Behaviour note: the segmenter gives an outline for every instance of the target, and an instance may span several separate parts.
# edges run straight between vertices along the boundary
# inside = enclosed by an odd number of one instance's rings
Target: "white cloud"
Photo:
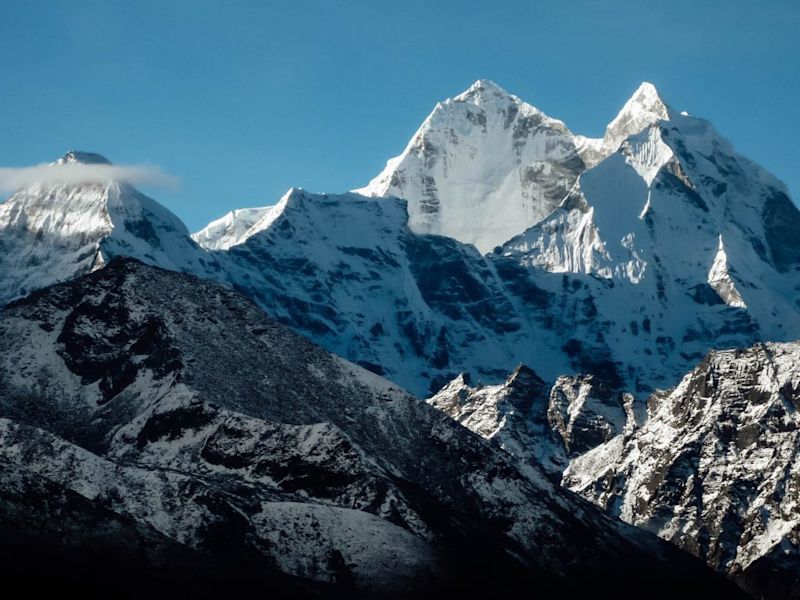
[[[113,180],[138,185],[175,188],[178,184],[178,178],[163,172],[159,167],[101,164],[69,163],[65,164],[46,164],[24,167],[0,168],[0,191],[9,192],[31,185],[100,183]]]

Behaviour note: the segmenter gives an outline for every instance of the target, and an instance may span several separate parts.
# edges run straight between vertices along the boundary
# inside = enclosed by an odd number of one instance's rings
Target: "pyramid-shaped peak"
[[[503,94],[508,94],[505,90],[493,81],[488,79],[478,79],[470,86],[469,91]]]
[[[668,118],[669,107],[667,106],[654,84],[645,81],[641,83],[630,99],[628,101],[625,106],[629,108],[639,107],[663,114],[664,118]]]
[[[643,82],[627,101],[615,119],[609,124],[609,128],[624,121],[633,121],[643,126],[637,131],[631,131],[630,134],[635,134],[648,125],[653,124],[659,120],[669,120],[672,111],[663,99],[655,86],[649,82]]]
[[[473,101],[477,100],[484,101],[495,99],[516,99],[516,97],[510,94],[504,89],[492,81],[487,79],[479,79],[472,84],[467,90],[455,97],[455,101]]]
[[[100,154],[75,150],[71,150],[58,159],[54,164],[98,164],[111,165],[110,161]]]
[[[610,151],[614,152],[626,138],[639,133],[650,126],[662,120],[670,120],[672,111],[662,98],[655,86],[649,82],[643,82],[625,104],[613,121],[608,125],[604,138],[604,144]]]
[[[659,97],[660,95],[656,87],[653,83],[647,81],[643,81],[639,86],[633,96],[642,96]]]

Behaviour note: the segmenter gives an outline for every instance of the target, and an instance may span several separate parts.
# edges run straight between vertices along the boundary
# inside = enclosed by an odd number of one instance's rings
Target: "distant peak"
[[[639,106],[644,107],[663,114],[667,119],[669,109],[655,86],[652,83],[644,81],[640,85],[626,104],[626,107]]]
[[[645,129],[661,120],[667,120],[671,118],[672,111],[664,101],[655,86],[649,82],[643,82],[625,104],[613,121],[608,125],[605,136],[605,143],[612,151],[617,149],[624,139],[632,135],[638,134]]]
[[[471,85],[468,91],[481,92],[481,91],[494,93],[507,94],[507,92],[496,83],[488,79],[478,79]]]
[[[659,119],[669,119],[671,110],[664,100],[654,84],[647,82],[642,82],[620,111],[620,115],[627,114],[647,114]]]
[[[71,150],[55,162],[55,164],[104,164],[109,165],[112,163],[100,154],[80,151]]]
[[[643,81],[639,86],[633,96],[641,95],[660,96],[654,84],[647,81]]]

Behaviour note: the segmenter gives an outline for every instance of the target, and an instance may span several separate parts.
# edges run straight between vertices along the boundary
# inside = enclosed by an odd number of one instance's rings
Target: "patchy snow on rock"
[[[219,285],[118,257],[100,270],[8,305],[0,315],[0,477],[21,474],[44,478],[61,492],[77,495],[99,515],[111,512],[210,560],[228,556],[338,590],[377,595],[409,593],[466,584],[468,590],[537,584],[555,588],[604,589],[605,582],[580,583],[592,572],[616,573],[614,581],[626,575],[618,556],[625,553],[651,579],[670,586],[673,568],[688,573],[692,584],[716,589],[723,584],[663,542],[612,519],[549,482],[534,464],[520,471],[514,460],[438,411],[373,374],[332,355],[279,325],[243,296]],[[56,530],[61,515],[43,510],[38,518]],[[484,568],[505,578],[484,580]],[[7,520],[8,503],[0,503],[0,516]]]
[[[800,380],[800,346],[796,344],[761,344],[748,349],[712,352],[672,392],[656,395],[649,402],[649,417],[640,429],[620,435],[572,461],[564,475],[563,484],[625,520],[652,531],[706,560],[711,565],[734,575],[749,590],[770,589],[769,597],[788,597],[797,586],[800,561],[800,508],[797,501],[800,484],[799,436]]]

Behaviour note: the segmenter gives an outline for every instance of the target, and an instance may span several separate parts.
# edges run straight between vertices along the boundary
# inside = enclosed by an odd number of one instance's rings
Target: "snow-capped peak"
[[[670,107],[665,103],[654,85],[648,82],[643,82],[623,107],[616,117],[607,127],[604,139],[604,145],[609,153],[615,151],[626,138],[639,132],[661,120],[670,120],[672,113]]]
[[[110,161],[100,154],[74,150],[71,150],[54,162],[53,164],[59,165],[68,164],[98,164],[111,165]]]
[[[50,165],[31,167],[36,179],[22,186],[0,206],[0,234],[4,251],[0,254],[0,304],[39,288],[100,268],[116,255],[135,257],[145,262],[176,270],[202,273],[202,255],[179,218],[155,201],[141,193],[125,179],[131,168],[112,166],[102,155],[86,152],[70,151]]]
[[[409,224],[414,232],[445,235],[476,246],[481,252],[487,252],[547,216],[563,199],[586,165],[578,154],[574,136],[561,121],[551,118],[488,80],[478,80],[463,93],[437,104],[401,155],[389,161],[384,171],[358,192],[370,196],[395,196],[408,200]]]
[[[655,117],[659,119],[668,120],[672,110],[665,102],[656,88],[651,82],[643,82],[626,103],[617,118],[627,114],[641,114]]]
[[[471,102],[477,105],[487,103],[487,101],[497,100],[512,101],[522,103],[519,98],[509,93],[504,89],[492,81],[487,79],[479,79],[466,90],[452,99],[456,102]]]
[[[661,97],[655,85],[646,81],[641,83],[629,101],[629,103],[634,102],[642,105],[654,107],[660,104],[660,109],[668,110],[668,108]]]

